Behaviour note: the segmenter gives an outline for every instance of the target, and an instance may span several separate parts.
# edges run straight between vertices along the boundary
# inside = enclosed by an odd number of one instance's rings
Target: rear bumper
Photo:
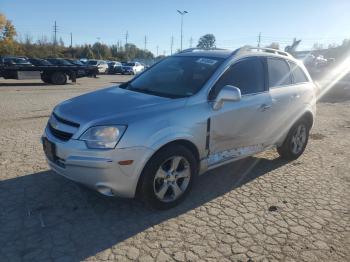
[[[47,159],[50,168],[57,173],[69,179],[83,184],[105,195],[112,196],[118,196],[132,198],[135,194],[138,180],[144,166],[154,151],[148,148],[142,147],[138,147],[107,150],[94,150],[88,149],[83,141],[75,140],[72,139],[66,142],[61,141],[52,136],[48,130],[45,130],[44,136],[51,142],[55,144],[56,150],[57,161],[53,162]],[[121,165],[118,161],[133,160],[133,163],[129,165]]]

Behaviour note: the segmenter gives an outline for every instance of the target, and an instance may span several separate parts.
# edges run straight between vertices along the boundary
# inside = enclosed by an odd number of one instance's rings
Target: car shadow
[[[6,180],[0,182],[0,220],[1,224],[0,235],[0,254],[4,259],[17,260],[38,256],[42,259],[56,258],[63,254],[73,261],[79,261],[85,259],[113,246],[153,226],[192,210],[249,182],[287,163],[286,161],[279,158],[271,160],[257,157],[250,157],[231,164],[225,165],[207,173],[200,177],[185,201],[175,208],[165,211],[156,211],[148,209],[141,202],[131,199],[107,198],[68,180],[50,171],[46,171]]]
[[[42,83],[44,82],[40,83],[34,82],[30,83],[28,82],[23,83],[24,82],[20,83],[0,83],[0,86],[4,86],[9,87],[14,86],[12,87],[28,86],[48,86],[53,84]]]

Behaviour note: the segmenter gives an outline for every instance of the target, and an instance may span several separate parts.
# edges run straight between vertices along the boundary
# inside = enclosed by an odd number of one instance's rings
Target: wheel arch
[[[311,128],[314,124],[314,116],[310,111],[306,111],[306,113],[305,111],[299,119],[300,120],[302,119],[309,123],[309,127]]]
[[[175,139],[177,140],[170,141],[164,144],[156,150],[153,153],[146,162],[140,173],[137,183],[135,194],[137,197],[140,191],[140,187],[142,183],[144,170],[147,166],[150,160],[161,150],[162,150],[167,147],[174,145],[179,145],[183,146],[192,152],[197,162],[197,172],[199,171],[200,163],[200,154],[198,149],[196,145],[192,142],[186,139]]]

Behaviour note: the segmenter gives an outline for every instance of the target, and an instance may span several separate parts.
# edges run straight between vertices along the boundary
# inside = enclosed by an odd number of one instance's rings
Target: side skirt
[[[261,144],[259,145],[255,145],[227,150],[217,153],[210,155],[206,158],[202,160],[201,166],[201,170],[200,174],[202,174],[208,170],[210,170],[220,166],[223,165],[236,161],[240,160],[249,156],[271,149],[275,147],[274,145],[270,146],[265,146]]]

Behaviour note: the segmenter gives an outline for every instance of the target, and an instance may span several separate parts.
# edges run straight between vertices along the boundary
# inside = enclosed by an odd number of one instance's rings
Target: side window
[[[268,58],[267,61],[269,80],[269,88],[274,87],[292,84],[290,70],[289,66],[285,60],[276,58]]]
[[[291,69],[294,80],[295,85],[296,84],[300,83],[307,82],[309,81],[303,70],[296,64],[292,62],[290,62]]]
[[[256,93],[265,91],[265,84],[264,69],[263,62],[258,58],[247,58],[232,65],[217,82],[212,90],[210,95],[210,99],[214,99],[222,88],[226,85],[231,85],[236,87],[241,90],[242,95]]]

